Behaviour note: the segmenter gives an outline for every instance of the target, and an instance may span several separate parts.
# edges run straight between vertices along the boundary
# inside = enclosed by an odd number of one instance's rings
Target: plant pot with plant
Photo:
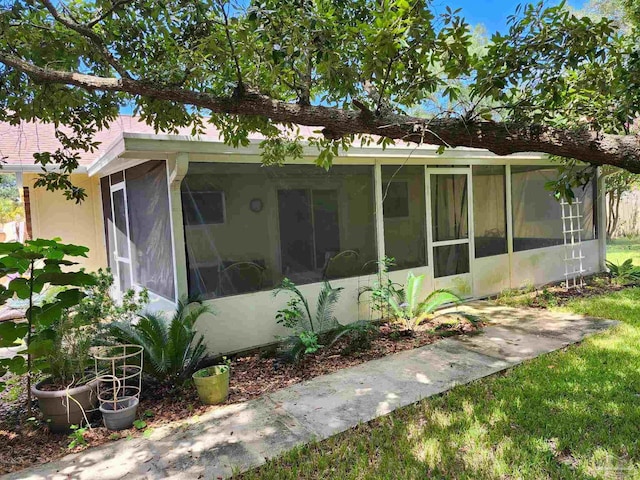
[[[203,404],[212,405],[222,403],[226,401],[228,397],[230,374],[230,366],[228,361],[223,364],[217,365],[201,369],[194,373],[192,377],[200,400]]]
[[[87,374],[90,360],[89,351],[94,335],[95,321],[77,313],[76,309],[86,295],[84,289],[95,284],[95,277],[82,271],[70,271],[75,263],[64,258],[70,256],[86,256],[87,248],[59,243],[57,239],[49,240],[38,239],[20,243],[16,242],[0,244],[0,273],[10,278],[8,286],[0,288],[0,301],[14,300],[26,303],[26,322],[20,320],[3,322],[0,338],[0,347],[22,344],[26,348],[18,351],[14,357],[0,360],[0,372],[6,370],[16,375],[26,375],[28,415],[32,415],[32,396],[38,398],[43,417],[53,432],[67,431],[71,425],[88,421],[88,412],[96,406],[95,383],[91,375]],[[31,379],[35,373],[42,373],[48,377],[34,386]]]

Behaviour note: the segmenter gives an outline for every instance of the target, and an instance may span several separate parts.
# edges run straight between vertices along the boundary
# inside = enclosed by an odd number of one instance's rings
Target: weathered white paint
[[[451,149],[438,156],[435,148],[424,146],[417,148],[400,146],[386,149],[354,147],[333,161],[338,165],[374,165],[376,213],[376,240],[379,260],[385,256],[384,225],[382,217],[382,190],[381,165],[422,165],[426,166],[449,165],[467,168],[471,165],[506,165],[506,207],[508,254],[473,259],[473,213],[469,220],[470,273],[441,279],[433,279],[433,244],[431,236],[431,208],[429,174],[425,175],[426,216],[428,247],[428,265],[389,273],[389,279],[398,284],[405,284],[409,270],[416,275],[425,275],[421,293],[424,297],[436,288],[450,288],[468,297],[476,298],[498,293],[506,288],[533,284],[538,285],[564,279],[564,245],[519,252],[513,252],[513,242],[510,165],[554,165],[546,156],[534,153],[499,157],[488,152],[474,149]],[[166,159],[168,163],[177,291],[180,296],[187,294],[187,277],[180,186],[190,162],[232,162],[257,163],[261,161],[258,142],[252,142],[247,148],[235,149],[212,139],[168,135],[126,134],[88,169],[90,175],[103,175],[152,159]],[[203,316],[197,325],[205,338],[211,354],[229,353],[272,343],[289,332],[274,321],[277,310],[285,306],[289,297],[285,292],[274,298],[271,290],[207,300],[215,314]],[[332,286],[344,288],[334,314],[341,323],[376,318],[376,312],[372,312],[368,294],[358,295],[364,287],[373,285],[379,280],[377,274],[331,281]],[[598,229],[601,239],[583,242],[587,273],[599,272],[604,261],[604,199],[600,198],[598,204]],[[309,302],[313,315],[322,282],[298,286]],[[302,164],[313,162],[315,151],[306,149],[304,158],[290,162]],[[172,308],[157,298],[153,307]],[[473,183],[469,178],[470,208],[471,213]]]
[[[213,313],[202,316],[198,323],[199,331],[203,333],[210,353],[229,353],[275,342],[279,337],[287,336],[291,332],[276,323],[275,318],[277,310],[285,306],[290,297],[285,291],[274,297],[272,290],[218,298],[205,302],[212,308]],[[331,281],[331,287],[342,287],[339,301],[336,306],[334,313],[337,319],[343,323],[351,322],[361,319],[370,319],[369,305],[366,301],[358,302],[358,293],[362,287],[374,284],[377,277],[373,275]],[[297,286],[307,299],[313,316],[315,316],[317,298],[322,288],[322,282]]]

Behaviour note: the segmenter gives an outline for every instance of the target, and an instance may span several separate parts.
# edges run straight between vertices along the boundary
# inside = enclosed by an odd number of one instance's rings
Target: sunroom
[[[209,302],[215,312],[199,325],[212,351],[228,353],[268,344],[286,332],[274,322],[275,313],[284,302],[270,293],[285,277],[293,281],[308,298],[315,299],[324,281],[344,288],[335,314],[342,323],[373,317],[368,300],[358,292],[375,281],[383,259],[392,259],[390,279],[402,285],[409,271],[425,275],[424,295],[437,288],[449,288],[466,298],[479,298],[524,285],[536,285],[601,271],[604,263],[603,202],[599,192],[600,177],[575,192],[578,202],[562,206],[544,186],[557,175],[557,164],[536,153],[499,157],[482,150],[452,149],[439,156],[433,147],[353,148],[335,160],[329,172],[313,165],[313,150],[305,161],[291,161],[282,166],[262,166],[258,142],[236,150],[215,139],[125,133],[88,171],[101,178],[105,240],[109,262],[120,289],[145,286],[151,294],[153,308],[170,310],[178,297],[197,296]]]

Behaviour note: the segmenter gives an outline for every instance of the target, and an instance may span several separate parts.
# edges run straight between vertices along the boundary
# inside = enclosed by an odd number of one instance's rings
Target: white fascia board
[[[249,146],[236,148],[225,144],[215,137],[124,132],[105,152],[88,167],[88,175],[105,174],[122,169],[125,165],[130,167],[134,160],[166,159],[171,155],[179,152],[201,156],[205,155],[218,156],[220,161],[229,156],[260,157],[261,151],[260,146],[261,140],[250,140]],[[436,163],[444,164],[453,160],[467,160],[481,163],[493,161],[500,163],[507,159],[511,162],[549,162],[548,155],[540,153],[519,153],[506,156],[498,156],[486,150],[462,147],[447,149],[444,154],[437,154],[438,147],[430,145],[418,146],[402,145],[400,146],[389,146],[385,149],[378,147],[362,147],[354,146],[339,155],[340,159],[378,159],[401,160],[405,161],[409,158],[416,161],[432,160]],[[314,158],[318,153],[317,149],[304,143],[303,156]]]

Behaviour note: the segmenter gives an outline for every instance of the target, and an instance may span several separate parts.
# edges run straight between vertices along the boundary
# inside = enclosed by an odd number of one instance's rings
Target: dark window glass
[[[381,167],[382,177],[383,212],[384,223],[385,251],[386,256],[394,259],[394,265],[389,269],[394,270],[407,269],[427,265],[427,253],[425,199],[425,179],[423,166],[397,166],[387,165]]]
[[[432,174],[431,179],[431,191],[433,238],[433,242],[445,241],[468,238],[468,190],[466,174]]]
[[[506,214],[505,166],[473,166],[472,170],[474,214],[474,229],[475,257],[479,258],[507,253]]]
[[[115,173],[110,176],[110,181],[111,185],[116,185],[114,184],[120,183],[124,181],[124,173],[125,172],[121,171]]]
[[[437,278],[460,274],[469,273],[469,245],[465,243],[463,244],[434,247],[434,276]]]
[[[524,166],[512,166],[512,198],[513,220],[514,251],[520,251],[564,244],[561,209],[560,203],[556,200],[551,192],[545,188],[545,183],[557,179],[558,173],[557,169],[552,167]]]
[[[115,228],[115,242],[117,255],[122,258],[129,258],[129,246],[127,229],[126,208],[124,189],[113,191],[112,195],[113,209]]]
[[[334,166],[328,172],[314,166],[263,167],[257,164],[233,164],[191,163],[182,185],[183,210],[190,293],[199,293],[209,298],[271,289],[287,277],[299,285],[330,279],[356,276],[376,272],[375,210],[374,205],[373,168],[368,166]],[[212,208],[207,192],[224,198],[224,215],[202,214],[205,209],[220,211],[220,201]],[[214,217],[225,222],[210,222]]]
[[[109,177],[100,178],[103,215],[105,242],[108,264],[114,274],[116,272],[115,257],[115,248],[114,229],[112,215],[111,195]]]
[[[204,192],[192,191],[194,192],[182,193],[183,211],[184,223],[187,225],[212,224],[223,224],[225,221],[225,211],[224,192],[220,191],[202,191]]]
[[[132,251],[133,279],[135,284],[145,287],[154,293],[171,300],[175,300],[173,247],[172,243],[170,210],[168,192],[166,165],[164,161],[150,161],[126,170],[126,183]]]

